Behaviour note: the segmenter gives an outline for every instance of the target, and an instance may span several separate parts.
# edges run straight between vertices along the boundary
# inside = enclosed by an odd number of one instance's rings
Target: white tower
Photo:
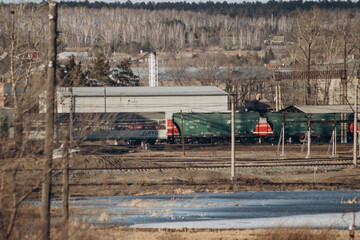
[[[150,55],[149,60],[149,86],[152,87],[157,87],[158,85],[158,61],[156,56],[156,52],[152,52]]]

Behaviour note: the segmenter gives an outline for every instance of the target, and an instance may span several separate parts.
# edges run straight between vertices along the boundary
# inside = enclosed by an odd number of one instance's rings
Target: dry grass
[[[283,228],[279,228],[275,229],[271,229],[266,232],[265,235],[257,239],[266,240],[334,240],[339,239],[339,237],[338,233],[334,230],[321,230],[305,229],[299,228],[301,229]]]
[[[177,229],[143,229],[129,228],[118,226],[94,226],[86,224],[81,224],[71,220],[69,232],[70,240],[96,240],[100,239],[115,240],[140,240],[144,239],[149,240],[217,240],[276,240],[344,240],[349,239],[348,235],[348,231],[342,230],[335,230],[331,229],[317,230],[309,228],[299,229],[278,228],[276,229],[254,229],[250,230],[242,229],[193,229],[189,228]],[[13,239],[18,239],[35,240],[39,239],[39,232],[37,228],[33,229],[17,229]],[[51,240],[62,240],[61,226],[57,225],[52,227],[51,232]],[[357,238],[360,234],[357,230],[356,234]]]
[[[327,230],[301,229],[288,229],[280,228],[276,229],[242,230],[198,229],[132,229],[121,227],[114,227],[110,226],[106,227],[96,227],[72,226],[71,239],[82,240],[104,239],[113,240],[121,239],[126,240],[140,239],[153,240],[220,240],[285,240],[344,240],[348,239],[347,231]],[[53,232],[54,239],[61,239],[58,231]]]

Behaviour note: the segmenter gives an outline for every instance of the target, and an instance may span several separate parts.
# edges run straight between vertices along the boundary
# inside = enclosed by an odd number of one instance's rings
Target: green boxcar
[[[304,136],[307,131],[308,126],[307,122],[307,118],[306,114],[302,113],[286,113],[270,112],[266,114],[267,120],[274,132],[274,134],[279,135],[281,131],[282,125],[283,113],[286,117],[285,128],[285,135],[289,137],[299,137]],[[341,129],[341,124],[340,122],[341,118],[341,114],[322,114],[311,114],[311,120],[310,125],[311,135],[314,136],[324,138],[329,138],[331,137],[334,125],[334,118],[336,118],[336,125],[337,135],[340,135]],[[345,119],[347,122],[347,131],[349,131],[349,127],[354,114],[345,114]]]
[[[186,139],[211,138],[231,138],[231,112],[225,112],[223,113],[183,113],[183,126],[184,136]],[[235,129],[236,137],[251,137],[254,135],[252,133],[259,121],[259,113],[248,112],[250,113],[235,113]],[[176,112],[173,116],[174,125],[175,124],[179,130],[181,136],[181,114]]]

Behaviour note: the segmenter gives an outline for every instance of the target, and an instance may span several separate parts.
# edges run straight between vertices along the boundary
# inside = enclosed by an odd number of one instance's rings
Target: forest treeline
[[[265,8],[270,4],[281,6],[278,11],[293,3],[295,8],[297,2],[291,2],[284,3],[272,2],[265,4],[257,3],[251,4],[244,3],[244,6],[253,6],[254,11],[262,10],[270,14],[238,14],[234,17],[230,14],[209,14],[206,9],[214,5],[214,11],[219,11],[220,7],[215,7],[217,3],[208,2],[209,7],[199,12],[191,10],[163,9],[150,10],[146,8],[114,8],[107,7],[99,8],[83,6],[86,2],[80,2],[73,5],[67,1],[59,10],[60,46],[63,50],[67,48],[87,48],[98,49],[107,56],[113,52],[137,53],[141,50],[148,51],[154,50],[159,51],[178,51],[185,48],[198,49],[205,49],[211,47],[218,47],[226,49],[260,49],[264,44],[264,40],[275,35],[283,35],[287,40],[293,28],[295,16],[300,12],[305,12],[309,10],[288,10],[286,14],[271,14],[271,10]],[[336,25],[340,18],[345,15],[354,19],[360,18],[359,11],[356,4],[351,2],[345,2],[348,7],[323,9],[317,8],[326,20],[328,25]],[[298,6],[314,7],[318,4],[310,5],[307,1]],[[332,6],[340,5],[344,2],[327,2]],[[229,11],[238,11],[230,7],[232,4],[220,3],[229,7]],[[114,6],[110,3],[106,6]],[[242,6],[240,3],[235,6]],[[172,3],[174,7],[177,3]],[[96,6],[96,2],[92,4]],[[180,3],[186,5],[188,3]],[[129,2],[130,5],[135,5]]]
[[[301,12],[311,11],[315,7],[321,11],[321,15],[325,17],[328,25],[335,25],[344,14],[349,18],[358,19],[359,15],[360,1],[356,2],[348,1],[292,1],[286,2],[270,1],[266,3],[254,2],[233,3],[221,2],[202,2],[198,3],[178,2],[162,2],[158,3],[150,2],[132,3],[131,1],[120,2],[60,1],[59,6],[59,51],[83,48],[100,52],[107,56],[115,52],[134,54],[144,51],[162,51],[173,52],[188,48],[205,50],[210,47],[219,47],[227,50],[242,49],[261,49],[265,40],[272,36],[278,35],[285,36],[285,41],[289,41],[289,36],[293,30],[295,17]],[[28,9],[38,9],[43,7],[47,4],[44,2],[39,4],[31,3],[26,3]],[[17,4],[8,4],[0,3],[1,8],[11,8]]]
[[[213,15],[221,14],[222,15],[226,15],[232,17],[268,17],[272,16],[279,17],[290,14],[297,9],[304,10],[309,10],[314,7],[317,7],[321,9],[351,9],[360,7],[360,1],[329,1],[325,0],[321,1],[304,1],[300,0],[292,1],[269,1],[265,3],[259,2],[253,2],[229,3],[225,1],[221,2],[209,1],[196,3],[192,2],[178,1],[180,2],[160,2],[156,3],[152,1],[146,2],[140,2],[132,3],[130,0],[125,2],[101,2],[97,1],[93,2],[85,1],[63,1],[59,3],[59,6],[66,7],[83,7],[100,9],[101,8],[111,8],[113,9],[118,8],[154,10],[165,10],[188,11],[200,12]]]

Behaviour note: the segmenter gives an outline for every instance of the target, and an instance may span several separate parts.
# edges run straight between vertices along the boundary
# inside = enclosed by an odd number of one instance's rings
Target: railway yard
[[[236,149],[235,174],[236,179],[233,183],[230,179],[230,145],[213,146],[209,145],[185,145],[185,157],[181,145],[163,145],[159,144],[147,151],[139,149],[132,149],[122,154],[106,154],[102,153],[91,155],[79,155],[77,161],[71,166],[74,175],[87,173],[91,176],[86,184],[96,184],[105,190],[104,186],[110,189],[117,189],[118,194],[126,193],[135,194],[160,194],[190,192],[219,191],[245,191],[272,190],[288,190],[356,188],[360,184],[360,180],[352,166],[352,144],[339,145],[336,158],[329,158],[330,154],[327,154],[328,144],[312,145],[312,153],[311,158],[305,158],[305,153],[300,153],[302,145],[298,144],[285,146],[285,157],[280,157],[277,153],[277,145],[237,145]],[[77,184],[83,185],[85,179],[78,181],[75,176],[73,190],[80,188]],[[115,151],[110,147],[107,151]]]
[[[221,145],[185,145],[185,157],[181,144],[155,144],[145,151],[142,147],[126,146],[118,146],[104,143],[99,145],[86,141],[79,149],[79,153],[70,160],[70,191],[72,196],[107,195],[135,195],[184,193],[199,192],[286,190],[330,189],[356,189],[360,187],[360,179],[359,170],[353,167],[352,151],[352,144],[338,144],[337,154],[333,159],[328,152],[328,144],[312,144],[310,158],[305,158],[305,153],[301,153],[302,144],[285,145],[285,156],[280,156],[277,152],[277,146],[270,144],[236,144],[235,181],[230,181],[230,145],[225,144]],[[17,171],[20,178],[30,180],[37,179],[41,171],[42,162],[38,159],[37,161],[26,161],[26,171]],[[55,159],[53,173],[54,195],[60,195],[62,176],[60,159]]]

